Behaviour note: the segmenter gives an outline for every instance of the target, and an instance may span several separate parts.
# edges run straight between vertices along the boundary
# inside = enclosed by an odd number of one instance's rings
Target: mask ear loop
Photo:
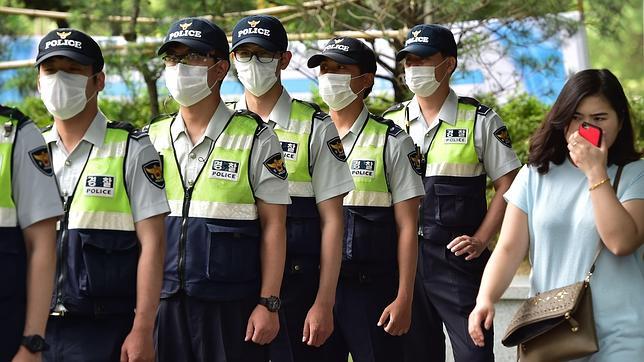
[[[219,59],[216,63],[211,66],[207,68],[207,72],[218,64],[219,64],[219,62],[223,61],[223,59]],[[212,89],[218,82],[223,81],[223,79],[221,80],[215,80],[215,81],[212,86],[209,86],[209,90],[213,90]]]
[[[360,75],[355,77],[351,77],[350,80],[356,79],[361,77],[367,74],[368,73],[364,73]],[[365,87],[364,87],[361,89],[356,93],[354,91],[354,94],[358,95],[361,92],[367,88]],[[350,89],[350,85],[349,83],[349,87]],[[353,90],[351,91],[353,92]]]
[[[86,104],[95,97],[97,97],[98,93],[98,91],[96,91],[91,97],[87,98],[87,99],[85,103]],[[89,80],[97,76],[101,72],[97,72],[89,77],[88,78],[87,82],[91,81]]]

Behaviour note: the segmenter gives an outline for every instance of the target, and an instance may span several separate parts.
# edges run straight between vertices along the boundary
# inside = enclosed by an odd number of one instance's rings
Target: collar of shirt
[[[99,110],[90,124],[80,142],[85,141],[97,147],[101,147],[103,144],[107,128],[107,120],[104,114]],[[64,151],[66,147],[62,147],[62,141],[54,123],[50,132],[44,136],[47,143],[55,142],[57,147]]]
[[[210,120],[204,133],[194,145],[192,145],[193,147],[203,143],[206,137],[212,141],[216,140],[223,130],[228,120],[232,115],[232,111],[226,106],[224,101],[222,99]],[[172,139],[175,141],[182,136],[186,137],[191,142],[180,112],[178,112],[174,122],[172,123],[171,130]]]
[[[456,121],[458,102],[458,97],[453,89],[450,88],[450,91],[440,110],[437,118],[442,121],[449,123],[450,125],[454,125]],[[408,105],[408,115],[410,124],[419,121],[426,125],[427,125],[423,116],[416,96],[414,96]],[[432,122],[432,127],[438,123],[436,122]],[[428,125],[424,128],[430,128]]]
[[[273,122],[282,128],[287,128],[290,119],[292,99],[286,89],[282,87],[283,90],[281,94],[269,115],[268,120],[263,120],[266,122],[272,121]],[[235,110],[243,110],[247,109],[246,101],[243,93],[236,105]]]
[[[349,130],[347,134],[351,133],[352,134],[357,138],[365,123],[367,118],[368,112],[366,105],[363,105],[362,111],[360,113]]]

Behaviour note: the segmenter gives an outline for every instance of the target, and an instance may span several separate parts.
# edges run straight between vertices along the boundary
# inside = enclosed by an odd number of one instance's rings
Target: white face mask
[[[448,59],[446,59],[437,66],[411,66],[405,68],[405,82],[411,91],[418,96],[423,97],[427,97],[433,94],[439,87],[447,72],[440,81],[436,80],[435,72],[437,67],[443,64]]]
[[[85,109],[86,103],[96,95],[95,93],[89,100],[86,96],[86,86],[90,77],[79,74],[73,74],[62,71],[58,71],[53,74],[39,76],[39,89],[42,100],[50,114],[52,114],[56,119],[66,120],[75,116]]]
[[[319,85],[319,93],[324,102],[329,106],[331,110],[336,111],[343,109],[353,102],[357,98],[357,94],[353,92],[350,86],[351,80],[362,76],[362,75],[352,78],[350,74],[346,74],[326,73],[318,77]]]
[[[250,62],[245,63],[235,60],[235,66],[237,70],[238,77],[244,88],[256,97],[260,97],[270,90],[277,81],[276,71],[279,59],[274,59],[268,63],[262,63],[258,61],[256,57],[252,57]]]
[[[215,82],[212,86],[208,86],[208,70],[215,66],[217,63],[210,67],[202,66],[194,66],[180,63],[174,66],[166,66],[165,71],[165,78],[166,86],[174,99],[181,105],[185,107],[189,107],[202,100],[206,97],[211,94],[211,90],[217,82]]]

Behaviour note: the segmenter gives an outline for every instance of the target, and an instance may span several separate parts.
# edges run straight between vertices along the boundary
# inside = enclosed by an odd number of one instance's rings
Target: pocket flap
[[[100,249],[112,251],[123,251],[131,249],[138,246],[138,241],[136,238],[105,234],[101,233],[89,234],[81,232],[80,237],[83,248],[89,246]]]
[[[206,224],[208,231],[212,233],[218,233],[239,234],[253,237],[257,237],[260,235],[260,231],[257,226],[249,225],[242,226],[240,225],[224,225],[210,224]]]
[[[441,184],[434,184],[434,191],[435,195],[440,196],[451,196],[470,197],[474,197],[480,193],[480,189],[476,186],[470,185],[463,185]]]

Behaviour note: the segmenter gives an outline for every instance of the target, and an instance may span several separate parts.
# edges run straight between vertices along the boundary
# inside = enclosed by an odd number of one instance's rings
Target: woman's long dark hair
[[[617,78],[608,69],[587,69],[574,74],[566,83],[551,109],[537,131],[531,136],[528,159],[530,166],[535,166],[540,174],[544,174],[549,171],[550,161],[558,165],[564,162],[568,154],[565,132],[571,122],[579,104],[585,97],[598,95],[606,98],[617,115],[621,128],[613,144],[608,151],[608,164],[624,165],[632,161],[638,160],[642,154],[635,149],[634,136],[630,108],[622,87]]]

